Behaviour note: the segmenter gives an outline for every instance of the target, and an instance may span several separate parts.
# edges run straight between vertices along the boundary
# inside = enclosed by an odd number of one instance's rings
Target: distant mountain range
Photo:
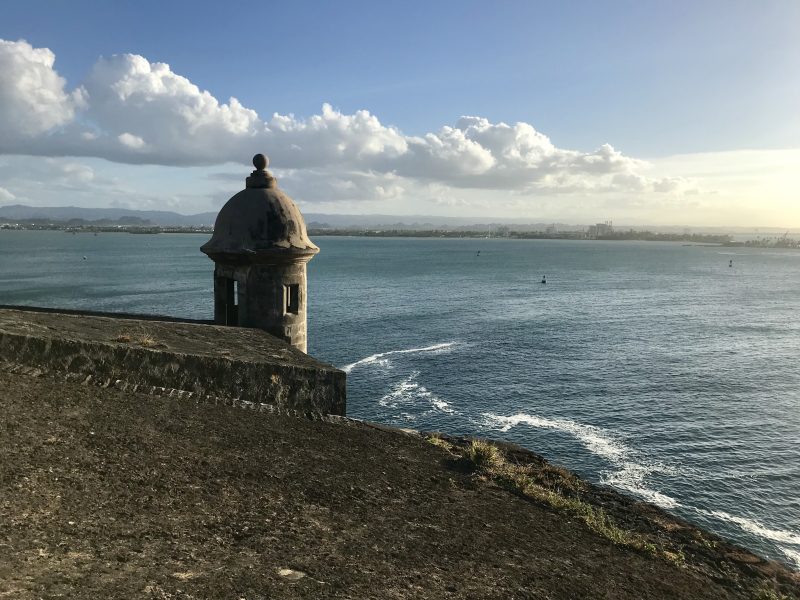
[[[166,211],[145,211],[117,208],[50,207],[34,207],[23,205],[0,206],[0,220],[11,221],[47,220],[59,222],[67,222],[73,220],[80,220],[103,223],[136,224],[168,226],[190,226],[213,225],[217,213],[213,212],[202,213],[194,215],[187,215]]]
[[[23,205],[0,206],[0,221],[11,222],[37,220],[56,222],[66,222],[80,220],[100,224],[104,223],[161,226],[192,226],[213,225],[216,218],[217,212],[206,212],[192,215],[188,215],[167,211],[153,211],[117,208],[47,207],[35,207]],[[321,229],[328,228],[368,228],[422,230],[448,227],[453,228],[489,229],[504,225],[525,228],[544,228],[550,224],[539,223],[531,224],[519,219],[494,219],[490,222],[480,218],[446,217],[423,215],[352,215],[305,213],[305,219],[309,228]],[[561,230],[578,229],[578,227],[562,224],[556,224]]]
[[[545,231],[549,226],[560,232],[585,230],[587,224],[576,225],[554,222],[535,222],[521,218],[432,216],[428,215],[384,215],[376,214],[358,215],[303,213],[309,229],[378,229],[425,230],[438,229],[490,231],[504,226],[517,231]],[[18,222],[35,220],[64,223],[71,221],[86,221],[94,225],[173,226],[193,227],[214,225],[217,213],[210,212],[188,215],[167,211],[155,211],[115,208],[53,207],[35,207],[23,205],[0,206],[0,222]],[[770,227],[699,227],[635,225],[633,229],[657,232],[696,233],[711,233],[760,236],[795,233],[799,230]],[[629,226],[615,224],[615,230],[627,230]]]

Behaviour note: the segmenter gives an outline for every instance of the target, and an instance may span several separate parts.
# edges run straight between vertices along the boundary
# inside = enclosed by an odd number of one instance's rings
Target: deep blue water
[[[338,238],[314,238],[322,252],[309,263],[309,353],[347,370],[349,415],[414,428],[511,439],[591,479],[656,503],[689,520],[769,556],[800,566],[800,323],[800,252],[685,246],[670,243]],[[211,318],[211,263],[198,249],[208,236],[103,234],[0,231],[0,302]]]

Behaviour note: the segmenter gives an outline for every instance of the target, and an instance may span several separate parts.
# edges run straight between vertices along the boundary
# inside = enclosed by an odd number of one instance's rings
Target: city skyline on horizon
[[[745,2],[678,3],[669,7],[620,1],[598,7],[586,1],[566,8],[514,2],[487,11],[475,2],[414,5],[407,11],[352,1],[342,7],[264,4],[265,36],[238,34],[246,4],[227,9],[208,3],[174,4],[156,9],[155,3],[109,7],[90,1],[68,6],[52,1],[43,12],[12,1],[0,30],[0,205],[160,208],[186,214],[217,210],[244,183],[252,153],[266,152],[281,185],[305,211],[320,213],[459,216],[587,223],[609,220],[652,226],[800,227],[800,82],[793,75],[800,67],[800,4],[775,0],[758,7]],[[114,18],[125,20],[124,31],[108,27]]]

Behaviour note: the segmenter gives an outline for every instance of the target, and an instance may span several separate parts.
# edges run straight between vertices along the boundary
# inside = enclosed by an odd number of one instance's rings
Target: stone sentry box
[[[252,158],[255,169],[246,180],[246,189],[233,196],[218,213],[212,238],[200,249],[215,262],[214,283],[214,321],[218,324],[262,329],[302,351],[307,352],[307,295],[306,264],[319,250],[308,237],[303,217],[292,199],[278,188],[276,179],[266,170],[268,159],[261,153]]]

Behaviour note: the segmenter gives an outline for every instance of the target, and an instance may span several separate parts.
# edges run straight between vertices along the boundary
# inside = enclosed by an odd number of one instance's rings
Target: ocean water
[[[800,567],[800,252],[636,242],[585,242],[546,240],[320,238],[314,238],[322,252],[309,263],[309,353],[348,372],[348,412],[351,416],[407,427],[507,439],[518,443],[594,481],[657,504],[686,519],[775,559]],[[198,249],[208,236],[181,234],[143,235],[0,231],[0,303],[163,314],[210,319],[212,264]]]

